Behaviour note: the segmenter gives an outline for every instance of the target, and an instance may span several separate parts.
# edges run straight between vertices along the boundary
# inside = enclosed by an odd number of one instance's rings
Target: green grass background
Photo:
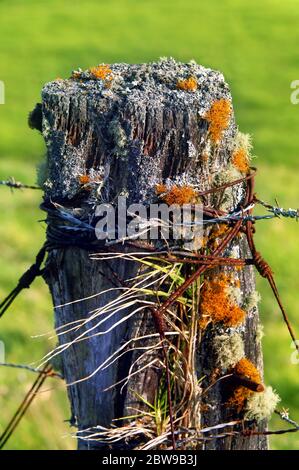
[[[182,0],[70,0],[0,0],[0,78],[6,85],[6,104],[0,106],[0,180],[12,175],[28,184],[35,181],[35,165],[42,159],[45,150],[41,136],[27,127],[27,114],[40,99],[40,90],[44,83],[58,77],[68,77],[72,69],[79,67],[86,68],[97,63],[118,61],[139,62],[155,60],[161,56],[171,56],[183,61],[194,59],[201,64],[221,70],[231,86],[237,118],[241,131],[252,133],[259,172],[257,187],[260,197],[273,203],[276,196],[280,204],[290,208],[298,206],[299,107],[290,103],[290,82],[299,78],[298,48],[299,40],[299,0],[203,0],[199,2]],[[43,216],[38,209],[40,194],[32,191],[12,193],[3,186],[0,190],[0,298],[16,285],[16,281],[33,259],[44,238],[44,227],[37,221]],[[48,291],[41,281],[36,281],[33,287],[22,294],[0,323],[0,339],[6,343],[6,361],[28,363],[40,358],[52,345],[44,339],[35,339],[31,336],[52,329],[53,318]],[[6,449],[72,449],[76,443],[69,436],[70,428],[66,422],[69,412],[63,386],[52,379],[47,382],[47,391],[39,395],[7,445]],[[265,328],[264,347],[266,381],[278,391],[282,399],[281,406],[289,408],[292,418],[299,420],[298,392],[298,377],[299,367],[290,363],[290,340],[275,302],[265,281],[258,279],[258,287],[262,294],[261,313]],[[299,322],[297,313],[298,271],[298,226],[295,221],[265,221],[258,224],[257,243],[274,270],[283,301],[298,332]],[[33,381],[32,373],[0,369],[0,433]],[[271,446],[275,449],[295,449],[299,447],[299,435],[290,434],[271,438]],[[271,429],[282,425],[275,417],[271,422]]]

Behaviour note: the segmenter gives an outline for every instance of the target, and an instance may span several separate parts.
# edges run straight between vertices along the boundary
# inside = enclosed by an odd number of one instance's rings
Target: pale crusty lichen
[[[278,394],[273,390],[271,386],[267,386],[262,393],[255,393],[249,396],[246,403],[245,420],[253,420],[260,421],[264,419],[269,419],[274,411],[277,405],[281,400]]]
[[[245,150],[247,155],[248,155],[249,159],[251,158],[252,144],[252,138],[250,134],[239,132],[241,131],[238,131],[235,138],[234,143],[234,145],[235,149],[242,148]]]
[[[256,338],[258,342],[262,342],[261,341],[264,336],[264,326],[260,323],[258,323],[256,329]]]
[[[216,356],[216,365],[222,369],[228,369],[232,367],[239,361],[243,358],[245,354],[244,349],[244,343],[242,338],[240,334],[236,332],[230,334],[223,334],[215,337],[213,341],[213,348],[215,352]]]
[[[240,174],[238,170],[230,163],[229,163],[223,171],[216,173],[215,178],[214,176],[213,186],[217,187],[231,182],[240,179]],[[241,197],[243,189],[242,190],[242,185],[237,185],[231,188],[227,188],[224,193],[221,204],[221,210],[228,211],[232,210],[235,206],[236,198]],[[240,194],[237,193],[240,192]]]
[[[254,290],[253,290],[245,297],[243,307],[248,311],[253,310],[251,309],[256,308],[261,299],[261,297],[258,291]]]
[[[242,301],[242,293],[241,289],[240,284],[237,280],[235,284],[228,287],[227,290],[229,296],[233,302],[239,304],[237,305],[241,305]]]

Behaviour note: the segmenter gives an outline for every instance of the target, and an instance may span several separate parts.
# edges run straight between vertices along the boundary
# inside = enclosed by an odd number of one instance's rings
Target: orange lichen
[[[209,154],[206,152],[204,152],[201,157],[203,163],[207,163],[209,159]]]
[[[160,183],[156,185],[155,190],[156,194],[159,195],[160,195],[167,192],[167,188],[165,184]]]
[[[249,169],[249,161],[247,153],[245,149],[243,148],[238,148],[233,154],[232,159],[232,163],[236,169],[237,169],[242,173],[248,173]]]
[[[245,377],[258,384],[262,383],[261,377],[259,372],[253,363],[248,359],[244,357],[235,365],[232,371],[233,373],[242,377]],[[247,399],[255,392],[241,385],[234,388],[230,397],[227,402],[228,405],[237,408],[239,412],[244,406]]]
[[[112,79],[112,71],[109,66],[110,65],[104,64],[102,65],[100,65],[93,67],[90,68],[89,71],[94,78],[98,79],[111,81]]]
[[[195,189],[191,187],[186,185],[182,186],[175,185],[168,189],[164,184],[158,184],[155,189],[156,193],[160,197],[162,201],[169,205],[176,204],[180,205],[194,203],[196,202],[197,193]]]
[[[177,84],[177,88],[181,90],[188,91],[192,91],[192,92],[196,91],[198,86],[197,81],[195,77],[194,77],[191,76],[186,79],[184,79],[178,80]]]
[[[226,99],[221,99],[214,102],[208,112],[206,113],[205,118],[209,123],[209,130],[211,138],[216,144],[221,138],[223,131],[228,127],[232,110],[230,101]]]
[[[202,248],[206,248],[208,244],[209,240],[210,239],[206,236],[203,236],[202,239]]]
[[[215,250],[217,247],[220,241],[223,237],[226,233],[227,235],[228,228],[227,224],[221,223],[223,224],[218,224],[214,226],[209,235],[208,240],[208,246],[211,250]]]
[[[257,369],[253,363],[248,359],[244,357],[234,366],[234,372],[238,375],[244,376],[257,383],[261,383],[261,379],[259,371]]]
[[[242,309],[234,302],[229,293],[229,287],[236,287],[236,282],[229,276],[221,273],[219,276],[205,281],[201,291],[201,316],[200,325],[203,329],[211,320],[214,323],[221,323],[227,327],[234,327],[242,323],[245,317],[245,311]]]
[[[79,181],[81,185],[84,185],[90,183],[91,181],[90,177],[87,175],[80,175],[79,177]]]

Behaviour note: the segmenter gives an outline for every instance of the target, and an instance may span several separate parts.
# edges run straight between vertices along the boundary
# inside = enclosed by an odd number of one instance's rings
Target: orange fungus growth
[[[255,366],[250,360],[246,358],[242,358],[234,367],[232,371],[233,373],[242,377],[245,377],[258,384],[262,383],[261,377],[259,372]],[[240,385],[233,388],[231,395],[227,402],[228,405],[236,408],[240,411],[244,406],[246,401],[252,394],[256,393],[248,388]]]
[[[90,183],[90,177],[87,175],[80,175],[79,177],[79,181],[81,185],[84,185]]]
[[[249,169],[249,165],[247,151],[243,148],[238,148],[233,154],[232,158],[232,162],[235,168],[239,170],[242,173],[248,173]]]
[[[221,138],[223,131],[228,127],[232,109],[231,110],[231,105],[229,100],[225,99],[221,99],[214,102],[208,112],[206,113],[205,118],[209,123],[209,131],[213,142],[217,143]]]
[[[192,91],[192,92],[196,91],[198,86],[196,78],[191,76],[190,78],[178,80],[177,84],[177,88],[181,90],[188,91]]]
[[[201,290],[201,316],[200,325],[203,329],[211,320],[214,323],[221,323],[227,327],[234,327],[239,325],[244,321],[245,315],[245,311],[236,304],[229,293],[229,287],[236,287],[236,283],[232,281],[231,277],[224,274],[222,274],[214,278],[206,280]]]
[[[112,80],[112,71],[109,66],[110,65],[105,64],[104,65],[100,65],[93,67],[92,66],[89,70],[92,76],[97,79],[106,80]]]
[[[180,205],[194,203],[196,200],[197,193],[195,189],[186,185],[182,186],[175,185],[168,189],[164,184],[158,184],[155,189],[157,194],[160,198],[164,202],[169,205],[176,204]]]

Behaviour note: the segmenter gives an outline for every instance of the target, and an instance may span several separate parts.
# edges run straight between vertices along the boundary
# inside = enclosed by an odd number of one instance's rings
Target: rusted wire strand
[[[62,379],[63,379],[62,375],[60,373],[52,371],[50,373],[48,372],[44,372],[42,371],[38,368],[31,367],[27,365],[23,364],[8,363],[4,362],[0,362],[0,367],[5,367],[15,369],[19,369],[24,370],[35,373],[41,374],[41,373],[48,376],[55,377]]]
[[[50,365],[46,364],[39,374],[36,380],[28,392],[20,405],[0,437],[0,449],[1,451],[13,433],[23,417],[42,386],[47,377],[52,374],[52,368]]]

